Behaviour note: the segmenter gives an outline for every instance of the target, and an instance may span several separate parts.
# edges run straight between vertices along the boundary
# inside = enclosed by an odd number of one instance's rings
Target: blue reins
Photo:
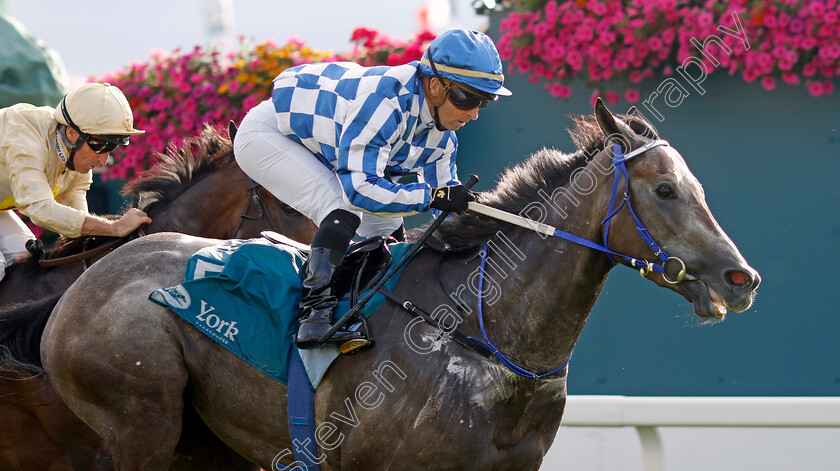
[[[557,373],[567,366],[571,357],[562,364],[553,370],[541,373],[532,372],[518,365],[506,357],[489,339],[486,333],[483,318],[483,290],[485,266],[489,247],[485,244],[482,255],[479,274],[478,291],[478,298],[477,302],[480,328],[484,341],[471,337],[467,338],[474,340],[493,352],[497,359],[512,372],[520,376],[536,379],[539,379]]]

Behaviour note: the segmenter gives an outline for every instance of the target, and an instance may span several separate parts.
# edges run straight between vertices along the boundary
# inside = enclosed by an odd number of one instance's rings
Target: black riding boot
[[[330,321],[337,305],[335,289],[335,273],[343,261],[348,245],[360,223],[359,217],[347,211],[336,209],[325,217],[313,239],[309,258],[304,269],[303,280],[304,297],[300,303],[301,313],[301,322],[296,338],[296,345],[300,348],[308,348],[318,346],[320,337],[327,333],[331,327]],[[364,338],[363,334],[338,330],[327,342],[334,343],[342,343],[349,340]]]
[[[344,254],[336,254],[334,249],[318,247],[312,247],[305,269],[305,277],[303,281],[304,297],[300,303],[301,313],[301,319],[296,338],[296,345],[300,348],[311,348],[319,345],[319,339],[332,328],[331,320],[337,304],[337,298],[335,292],[335,273],[343,260]],[[359,333],[339,330],[328,339],[328,343],[341,343],[361,337]]]

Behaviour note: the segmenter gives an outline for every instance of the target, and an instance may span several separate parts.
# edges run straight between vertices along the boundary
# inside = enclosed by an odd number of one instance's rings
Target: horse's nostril
[[[741,286],[749,282],[750,278],[748,275],[743,272],[735,270],[731,270],[726,275],[731,282],[737,286]]]

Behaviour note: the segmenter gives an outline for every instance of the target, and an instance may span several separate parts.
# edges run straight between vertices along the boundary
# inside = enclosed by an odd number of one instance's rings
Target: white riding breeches
[[[249,111],[243,120],[234,140],[234,152],[236,160],[243,171],[277,198],[309,218],[318,226],[329,213],[339,208],[360,216],[361,222],[357,234],[363,237],[388,236],[402,225],[402,218],[388,218],[349,209],[337,176],[304,146],[285,136],[278,130],[275,111],[271,100],[266,100]]]
[[[4,277],[6,267],[11,264],[16,257],[26,252],[25,244],[28,240],[36,238],[32,232],[20,218],[12,211],[0,211],[0,254],[3,254],[0,258],[0,280]]]

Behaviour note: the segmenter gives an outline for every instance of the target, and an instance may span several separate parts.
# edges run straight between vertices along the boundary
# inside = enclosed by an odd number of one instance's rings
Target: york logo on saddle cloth
[[[236,341],[235,336],[239,333],[239,329],[236,327],[237,321],[232,322],[224,320],[219,314],[215,313],[216,308],[210,305],[205,300],[200,300],[201,304],[200,312],[196,315],[196,319],[202,323],[195,322],[195,325],[199,327],[209,335],[221,341],[226,344],[230,341]]]

